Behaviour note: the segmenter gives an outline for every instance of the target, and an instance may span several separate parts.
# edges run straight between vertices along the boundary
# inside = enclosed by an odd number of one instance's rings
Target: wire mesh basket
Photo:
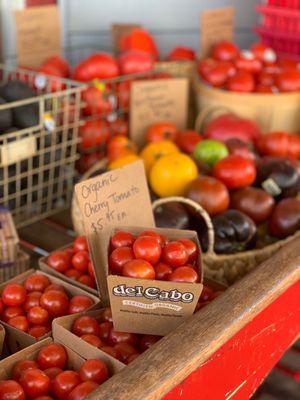
[[[28,224],[45,217],[67,207],[71,199],[75,174],[75,163],[77,156],[78,133],[80,118],[81,95],[84,85],[68,80],[42,75],[35,72],[21,69],[12,66],[0,65],[0,75],[2,83],[0,90],[0,98],[5,88],[7,95],[15,96],[11,88],[19,85],[19,89],[25,85],[32,91],[33,96],[25,96],[19,93],[21,100],[0,103],[0,125],[3,117],[10,119],[10,128],[0,130],[0,204],[9,208],[13,214],[15,222],[18,227]]]

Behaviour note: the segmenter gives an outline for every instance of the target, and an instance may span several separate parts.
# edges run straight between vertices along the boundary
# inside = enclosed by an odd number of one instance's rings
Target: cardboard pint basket
[[[57,318],[53,321],[52,331],[54,341],[58,342],[66,346],[72,344],[72,348],[84,358],[87,359],[93,359],[95,358],[100,359],[105,362],[111,374],[115,374],[125,367],[125,364],[124,364],[107,353],[85,341],[78,336],[73,333],[72,330],[73,325],[77,318],[79,318],[79,315],[73,314],[75,315],[69,315]],[[98,310],[93,310],[82,313],[80,316],[86,316],[92,317],[96,319],[100,322],[102,322],[102,314],[105,309],[100,309]]]
[[[52,338],[46,338],[24,349],[23,349],[0,361],[0,380],[11,379],[12,375],[12,371],[16,363],[23,360],[35,360],[41,348],[46,345],[53,343]],[[77,353],[76,353],[67,346],[65,345],[68,356],[67,367],[69,370],[73,370],[77,371],[83,363],[86,360]]]
[[[19,238],[12,218],[11,214],[7,208],[3,206],[0,206],[0,264],[5,264],[14,262],[17,258],[19,247]]]
[[[0,324],[0,356],[1,356],[4,344],[5,336],[5,331],[4,327]]]
[[[0,285],[0,296],[1,296],[5,286],[11,283],[16,283],[23,284],[27,278],[31,275],[35,273],[44,275],[48,277],[52,283],[58,284],[63,286],[68,296],[81,295],[85,295],[90,297],[94,300],[94,304],[91,309],[95,308],[99,306],[99,301],[98,297],[91,295],[93,294],[88,293],[81,289],[50,275],[38,270],[31,269],[19,275]],[[6,332],[6,342],[9,352],[13,353],[33,344],[40,340],[50,336],[52,332],[50,332],[38,339],[32,336],[27,333],[13,327],[1,320],[1,322],[5,328]]]
[[[107,279],[114,326],[117,331],[132,332],[142,334],[151,334],[164,336],[181,324],[185,319],[193,314],[195,309],[203,287],[203,278],[202,274],[200,245],[197,237],[197,233],[193,231],[159,228],[150,228],[153,231],[163,235],[170,240],[176,240],[182,238],[187,238],[191,240],[196,244],[199,251],[198,257],[196,262],[200,279],[200,283],[187,283],[145,279],[137,279],[115,275],[108,275]],[[124,228],[115,229],[113,233],[119,230],[126,230],[136,236],[150,227],[128,227]],[[106,268],[108,269],[108,253],[109,249],[107,246]]]

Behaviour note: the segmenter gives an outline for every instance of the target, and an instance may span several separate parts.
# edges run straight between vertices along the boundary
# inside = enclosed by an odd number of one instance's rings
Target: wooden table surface
[[[217,399],[247,399],[252,395],[268,373],[284,353],[299,336],[300,330],[300,239],[296,239],[238,283],[232,286],[223,294],[166,337],[161,340],[150,350],[140,356],[129,366],[103,384],[96,393],[91,395],[90,399],[113,400],[148,400],[161,399],[168,400],[183,399],[188,400]],[[64,212],[51,218],[19,230],[19,234],[27,251],[31,248],[33,267],[39,258],[32,246],[39,252],[39,248],[49,252],[73,240],[74,234],[68,212]]]

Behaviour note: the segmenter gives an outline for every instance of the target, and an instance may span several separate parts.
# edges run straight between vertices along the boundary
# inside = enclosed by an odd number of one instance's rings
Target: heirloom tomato
[[[246,159],[242,157],[233,155],[229,155],[228,157],[224,158],[215,164],[213,173],[215,178],[219,180],[225,184],[228,189],[235,189],[244,187],[253,184],[255,180],[256,176],[256,169],[253,161]]]
[[[192,48],[184,46],[178,46],[174,48],[170,51],[170,52],[166,58],[169,61],[174,61],[191,60],[195,60],[195,52]]]
[[[120,54],[119,59],[120,73],[124,75],[136,74],[146,72],[154,68],[154,63],[153,59],[150,54],[139,50],[130,50]]]
[[[193,130],[185,130],[187,131],[183,131],[179,132],[175,141],[176,145],[180,148],[180,150],[188,154],[192,154],[194,150],[196,145],[203,139],[198,132],[197,132]]]
[[[148,143],[143,149],[140,154],[140,157],[143,159],[146,173],[149,174],[151,170],[152,167],[158,159],[164,156],[175,153],[178,153],[179,151],[178,147],[172,141],[168,140],[161,140],[163,141]]]
[[[151,125],[147,128],[146,135],[146,139],[148,143],[151,142],[157,142],[165,140],[169,140],[173,141],[176,139],[177,135],[177,128],[175,124],[170,122],[158,122]]]
[[[73,79],[80,81],[86,82],[91,81],[94,79],[108,79],[117,77],[119,74],[119,68],[117,62],[114,57],[106,53],[95,53],[90,56],[79,63],[75,68],[73,74]]]

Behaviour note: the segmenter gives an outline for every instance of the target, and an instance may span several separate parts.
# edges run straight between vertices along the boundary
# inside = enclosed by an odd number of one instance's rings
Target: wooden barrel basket
[[[240,93],[228,91],[212,87],[201,80],[195,71],[192,80],[197,109],[198,113],[208,109],[213,109],[223,108],[241,117],[251,119],[257,122],[263,132],[278,131],[286,131],[294,133],[299,133],[300,129],[300,92],[282,93],[271,94],[265,93]]]

